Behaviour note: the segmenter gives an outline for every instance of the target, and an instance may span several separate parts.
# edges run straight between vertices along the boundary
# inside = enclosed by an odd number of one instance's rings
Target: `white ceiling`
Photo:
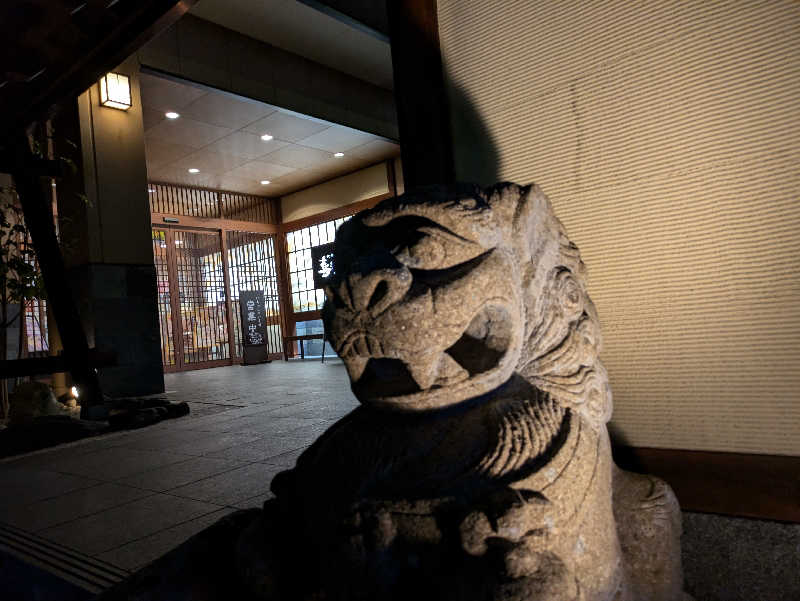
[[[266,196],[280,196],[391,157],[399,156],[400,148],[396,143],[374,135],[219,91],[143,73],[141,77],[141,93],[144,117],[146,156],[149,180],[235,191]],[[179,113],[179,119],[170,120],[164,117],[167,110]],[[264,142],[260,136],[267,133],[273,136],[272,140]],[[189,168],[200,169],[198,174],[189,174]],[[334,157],[334,152],[343,152],[345,157]],[[260,180],[271,180],[269,185],[261,185]]]
[[[295,0],[201,0],[189,11],[194,15],[272,45],[372,83],[386,89],[392,89],[393,84],[390,48],[388,43]]]

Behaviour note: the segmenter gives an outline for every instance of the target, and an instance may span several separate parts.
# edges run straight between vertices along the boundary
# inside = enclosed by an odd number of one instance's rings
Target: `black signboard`
[[[259,363],[267,360],[267,350],[266,317],[264,291],[240,291],[239,299],[242,329],[243,358],[245,364]]]
[[[333,252],[334,242],[316,246],[311,248],[314,288],[323,288],[327,283],[327,278],[332,274],[334,266],[333,263]]]

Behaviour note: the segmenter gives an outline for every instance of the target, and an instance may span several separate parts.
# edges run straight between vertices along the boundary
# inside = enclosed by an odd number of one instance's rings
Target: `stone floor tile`
[[[283,454],[288,451],[301,450],[307,447],[309,442],[301,438],[294,438],[270,436],[243,444],[239,444],[210,454],[208,456],[238,461],[257,462],[269,462],[270,458]]]
[[[35,532],[115,507],[152,494],[148,491],[112,483],[103,483],[97,485],[72,491],[58,496],[36,502],[13,506],[5,510],[0,509],[0,519],[17,527],[31,532]]]
[[[326,422],[327,420],[316,418],[284,417],[269,417],[270,413],[265,415],[251,416],[230,424],[230,426],[248,432],[259,432],[263,436],[287,434],[297,430],[312,428]]]
[[[264,462],[279,466],[284,469],[290,469],[295,466],[298,458],[307,447],[305,447],[268,458]]]
[[[298,442],[302,442],[307,447],[323,434],[333,423],[327,422],[322,422],[303,428],[303,427],[292,430],[286,433],[279,433],[275,434],[275,438],[279,439],[284,438]],[[291,450],[287,445],[286,450]]]
[[[263,434],[246,431],[216,432],[210,432],[202,431],[200,432],[194,432],[195,436],[191,440],[182,442],[178,444],[164,446],[162,450],[164,452],[198,456],[204,455],[218,451],[240,443],[246,443],[260,438]]]
[[[183,443],[190,443],[198,438],[195,431],[170,429],[166,430],[162,430],[150,432],[145,431],[140,436],[128,437],[122,440],[114,446],[135,449],[155,451],[160,451],[180,445]]]
[[[274,498],[274,495],[270,492],[258,495],[247,499],[237,501],[234,505],[236,508],[241,509],[262,508],[265,501],[271,498]]]
[[[0,508],[6,508],[29,504],[45,499],[57,497],[73,491],[93,486],[99,483],[98,479],[93,479],[67,474],[61,474],[43,470],[28,468],[12,463],[0,465]],[[0,520],[6,521],[1,516]]]
[[[107,481],[112,481],[121,479],[131,475],[188,459],[192,456],[178,453],[135,449],[120,447],[112,447],[95,452],[77,455],[64,453],[54,457],[47,470],[56,472],[72,474]]]
[[[199,457],[194,457],[185,461],[165,466],[134,475],[120,480],[121,483],[141,489],[162,492],[188,484],[236,468],[252,461],[237,461],[225,458]]]
[[[263,463],[253,463],[170,491],[171,495],[204,501],[220,505],[234,506],[238,502],[261,494],[265,494],[269,491],[270,483],[275,474],[282,470],[279,466]]]
[[[189,401],[195,409],[190,415],[137,430],[111,433],[24,456],[0,461],[0,518],[23,528],[39,529],[39,535],[86,552],[98,554],[123,568],[134,569],[157,557],[236,506],[257,507],[268,497],[271,478],[278,472],[293,466],[299,454],[337,419],[357,406],[342,362],[290,361],[242,368],[237,366],[165,375],[169,399]],[[60,511],[76,518],[62,523]],[[35,504],[35,511],[25,512],[19,507]],[[147,495],[126,501],[128,495]]]
[[[158,493],[119,506],[57,526],[45,529],[38,533],[41,537],[90,555],[95,555],[101,553],[220,509],[220,505]]]
[[[133,541],[97,555],[98,558],[127,570],[134,571],[153,561],[182,543],[192,536],[216,522],[226,515],[236,510],[231,507],[225,507],[199,517]]]

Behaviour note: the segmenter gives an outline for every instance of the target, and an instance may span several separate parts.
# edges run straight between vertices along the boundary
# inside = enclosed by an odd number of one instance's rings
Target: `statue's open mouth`
[[[440,352],[423,352],[416,356],[409,354],[400,358],[384,356],[383,352],[374,353],[382,345],[371,336],[363,335],[364,339],[351,341],[347,346],[349,352],[341,354],[353,382],[353,391],[362,402],[390,405],[397,408],[424,409],[445,406],[488,391],[504,382],[509,374],[504,374],[510,360],[509,351],[515,341],[512,320],[504,303],[494,303],[490,301],[477,312],[454,344]],[[358,349],[368,350],[367,353],[354,352]],[[426,332],[420,331],[419,335],[424,338]]]

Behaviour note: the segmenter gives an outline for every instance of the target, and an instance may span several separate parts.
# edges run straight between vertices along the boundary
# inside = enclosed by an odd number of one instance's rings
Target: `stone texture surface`
[[[264,598],[389,599],[617,600],[668,601],[683,599],[680,554],[680,510],[671,489],[659,479],[620,471],[612,462],[606,424],[613,411],[608,377],[599,359],[601,336],[598,316],[585,288],[585,266],[539,187],[501,184],[482,190],[472,186],[433,188],[384,202],[344,224],[338,231],[324,314],[327,336],[347,367],[354,393],[363,405],[329,429],[299,459],[295,469],[277,476],[271,487],[277,498],[265,503],[264,538],[283,542],[267,550],[251,587]],[[286,546],[307,558],[301,587],[282,559]]]
[[[682,545],[687,590],[699,601],[784,601],[800,599],[800,525],[705,514],[685,512]]]

